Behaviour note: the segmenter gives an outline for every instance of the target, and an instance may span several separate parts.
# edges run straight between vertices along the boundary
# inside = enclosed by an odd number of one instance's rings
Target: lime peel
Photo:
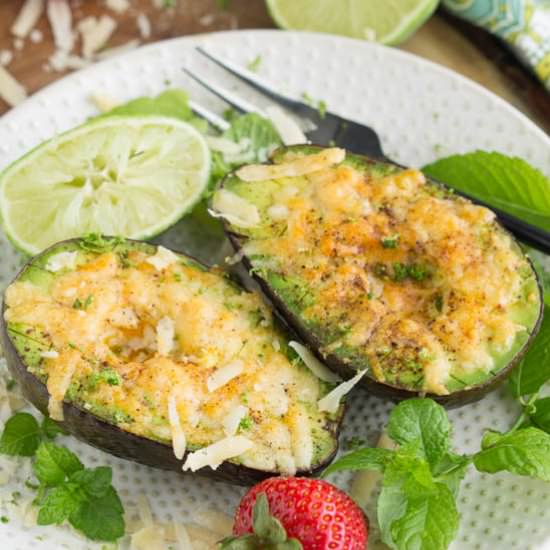
[[[355,38],[371,40],[390,45],[396,45],[407,39],[416,29],[420,27],[435,10],[439,0],[384,0],[350,0],[343,2],[336,0],[281,0],[266,0],[268,8],[276,24],[280,27],[286,29],[303,30],[338,34]]]
[[[190,124],[179,119],[149,115],[100,117],[43,143],[8,167],[0,176],[0,212],[6,234],[18,249],[28,254],[35,254],[56,242],[93,232],[137,239],[151,239],[177,222],[200,200],[208,184],[210,169],[210,152],[204,137]]]

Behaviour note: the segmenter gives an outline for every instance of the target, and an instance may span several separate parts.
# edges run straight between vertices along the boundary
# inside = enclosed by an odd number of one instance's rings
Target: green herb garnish
[[[390,236],[382,237],[381,242],[383,248],[389,249],[393,249],[397,248],[400,237],[400,235],[396,233]]]
[[[79,298],[75,299],[75,300],[72,307],[75,309],[80,310],[86,310],[93,302],[93,295],[89,294],[83,302]]]
[[[239,423],[238,430],[239,431],[245,431],[251,429],[253,425],[253,419],[248,416],[244,416]]]
[[[262,57],[261,55],[257,55],[256,57],[247,64],[247,68],[251,71],[256,73],[259,69],[262,62]]]
[[[63,431],[49,418],[44,419],[41,426],[33,416],[27,413],[17,413],[8,420],[0,439],[0,453],[13,455],[34,457],[33,471],[40,485],[25,482],[27,487],[38,489],[38,495],[34,502],[39,509],[37,520],[39,525],[60,524],[67,521],[91,540],[106,541],[113,542],[123,536],[125,529],[122,504],[115,490],[111,485],[112,471],[110,467],[85,468],[77,456],[66,448],[54,444],[50,440]],[[14,503],[22,495],[15,491],[12,495]],[[1,518],[2,523],[8,521]]]

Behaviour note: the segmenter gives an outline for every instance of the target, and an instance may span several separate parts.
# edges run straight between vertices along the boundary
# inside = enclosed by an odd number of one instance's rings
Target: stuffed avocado
[[[276,151],[272,164],[245,166],[226,179],[214,195],[211,206],[215,214],[224,218],[228,235],[250,269],[286,321],[306,340],[325,363],[346,378],[367,369],[363,382],[375,393],[397,399],[426,394],[448,404],[461,404],[479,398],[504,377],[519,360],[538,329],[542,313],[542,299],[535,271],[515,240],[497,223],[494,213],[450,192],[439,184],[427,180],[421,172],[349,154],[340,148],[324,149],[313,146],[296,146]]]
[[[273,474],[311,473],[329,463],[337,448],[337,432],[343,410],[343,406],[322,407],[322,399],[331,393],[332,385],[317,378],[289,347],[284,334],[274,326],[271,314],[257,294],[246,292],[216,269],[208,269],[191,259],[161,247],[133,241],[95,237],[61,242],[30,261],[5,291],[2,338],[9,366],[30,402],[62,424],[69,432],[113,454],[159,468],[192,471],[242,485]]]

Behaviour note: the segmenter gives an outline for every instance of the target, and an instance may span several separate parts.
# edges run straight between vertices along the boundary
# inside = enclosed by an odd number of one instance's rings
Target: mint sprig
[[[377,514],[383,542],[397,550],[446,550],[458,531],[459,519],[456,500],[461,482],[472,463],[479,472],[494,473],[503,471],[550,481],[550,434],[534,425],[537,421],[545,427],[550,417],[550,399],[535,401],[526,406],[532,416],[532,422],[521,416],[508,433],[486,431],[479,452],[468,455],[458,455],[451,450],[451,425],[443,408],[431,399],[411,399],[398,404],[390,414],[387,429],[388,436],[399,445],[395,450],[372,448],[361,449],[342,457],[325,470],[324,475],[341,470],[371,470],[383,472],[382,487],[377,506]]]
[[[33,456],[36,452],[42,440],[47,439],[53,439],[58,435],[66,433],[61,427],[46,416],[40,425],[34,416],[28,413],[15,413],[6,423],[3,432],[0,438],[0,454],[4,454],[14,456]]]
[[[51,440],[64,431],[49,418],[45,418],[41,424],[29,413],[17,413],[8,420],[0,440],[0,453],[13,455],[34,457],[33,470],[40,485],[28,484],[26,486],[39,490],[34,503],[39,509],[37,519],[39,525],[60,524],[67,521],[91,540],[114,542],[124,535],[125,528],[122,503],[112,484],[112,471],[110,467],[85,468],[78,456],[68,449],[54,444]]]

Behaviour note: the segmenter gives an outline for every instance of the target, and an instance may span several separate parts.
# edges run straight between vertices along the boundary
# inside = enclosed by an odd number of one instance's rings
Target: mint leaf
[[[93,469],[86,469],[78,471],[71,475],[69,481],[78,484],[86,494],[92,497],[103,497],[108,491],[111,486],[112,478],[112,469],[109,467],[97,467]]]
[[[35,453],[41,441],[41,433],[39,425],[36,419],[30,413],[17,413],[6,422],[4,430],[0,439],[0,453],[15,456],[33,456]]]
[[[433,178],[482,200],[498,208],[546,230],[550,230],[550,181],[546,176],[521,159],[494,152],[478,151],[461,155],[454,155],[437,161],[424,167],[422,172]]]
[[[544,430],[545,432],[550,433],[550,397],[546,397],[535,401],[533,404],[535,411],[534,413],[530,415],[530,419],[533,424],[540,429]]]
[[[360,470],[368,470],[383,471],[393,455],[393,451],[381,448],[366,448],[350,453],[342,457],[329,466],[323,473],[322,478],[336,471],[349,470],[353,471]]]
[[[516,369],[514,369],[510,377],[509,385],[515,397],[536,393],[550,378],[550,361],[547,360],[550,355],[550,307],[545,306],[544,311],[544,315],[539,333],[528,350],[526,354]]]
[[[529,257],[537,274],[543,291],[545,305],[550,305],[550,257],[539,251],[526,245],[522,246]]]
[[[238,144],[242,140],[249,140],[249,144],[246,151],[251,153],[246,157],[246,162],[265,162],[268,154],[274,149],[282,144],[281,140],[278,133],[272,123],[267,119],[255,113],[250,113],[234,119],[229,130],[227,130],[222,136]],[[241,164],[245,161],[242,160],[236,163]]]
[[[113,487],[109,487],[103,496],[96,498],[86,500],[70,515],[69,520],[72,526],[83,533],[87,537],[92,540],[111,542],[115,541],[124,535],[125,527],[122,504],[116,492]]]
[[[537,428],[528,427],[508,434],[498,434],[490,431],[484,435],[482,442],[482,449],[474,457],[474,464],[479,471],[491,473],[507,471],[517,474],[550,481],[550,435]]]
[[[453,453],[447,453],[437,464],[432,470],[433,475],[435,480],[444,484],[448,487],[452,494],[456,497],[458,494],[461,482],[464,478],[471,461],[471,457],[466,455],[465,456],[457,455]]]
[[[431,489],[427,490],[423,487],[418,488],[413,484],[406,484],[405,493],[407,497],[405,514],[392,524],[391,529],[392,538],[397,548],[402,549],[435,550],[446,550],[456,535],[459,523],[459,516],[454,497],[448,487],[436,482]]]
[[[44,417],[41,427],[42,432],[47,438],[51,439],[55,439],[59,435],[67,435],[67,432],[58,424],[52,420],[48,417]]]
[[[397,405],[390,414],[387,430],[389,437],[401,445],[420,441],[419,451],[421,457],[425,458],[433,468],[448,452],[451,426],[444,408],[431,399],[422,399],[418,398],[404,401]]]
[[[112,116],[141,116],[148,115],[173,117],[185,121],[189,121],[194,116],[189,106],[189,98],[187,93],[180,89],[171,89],[163,92],[155,97],[142,97],[134,99],[103,114],[101,117]]]
[[[43,485],[50,486],[54,486],[59,485],[64,482],[67,477],[84,468],[77,456],[66,448],[57,446],[49,442],[42,442],[36,453],[36,459],[33,468],[36,476]]]
[[[458,514],[453,494],[445,484],[434,482],[429,465],[425,460],[398,452],[392,462],[387,466],[378,503],[378,519],[383,541],[393,548],[423,550],[445,550],[454,537],[458,528]]]
[[[41,525],[60,524],[67,519],[78,510],[85,497],[77,484],[71,483],[67,483],[53,489],[40,501],[40,508],[37,519],[37,523]]]

